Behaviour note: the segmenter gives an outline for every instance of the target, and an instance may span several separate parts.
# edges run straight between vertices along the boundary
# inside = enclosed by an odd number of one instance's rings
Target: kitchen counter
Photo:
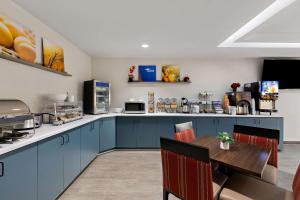
[[[135,114],[111,113],[107,114],[95,115],[85,115],[82,119],[69,123],[58,126],[55,126],[47,124],[43,124],[40,128],[36,129],[36,133],[30,138],[21,139],[16,141],[12,144],[0,144],[0,155],[4,154],[23,147],[37,142],[48,138],[62,133],[67,131],[81,126],[91,122],[102,118],[115,117],[230,117],[249,118],[253,117],[254,118],[277,118],[282,116],[276,115],[239,115],[217,114],[195,114],[173,113],[157,113]]]
[[[167,116],[174,117],[178,116],[179,117],[251,117],[255,118],[259,117],[263,118],[278,117],[282,117],[281,115],[275,114],[270,115],[266,113],[263,115],[233,115],[225,114],[207,113],[192,114],[180,113],[154,113],[136,114],[131,114],[117,113],[119,114],[115,114],[115,116],[121,116],[136,117],[140,116],[145,117],[162,117]]]
[[[0,155],[2,155],[9,152],[20,148],[34,143],[50,137],[64,132],[81,126],[96,120],[103,118],[111,117],[115,117],[117,115],[113,114],[103,114],[101,115],[85,115],[82,119],[72,122],[58,126],[54,126],[49,124],[44,124],[39,128],[37,128],[34,135],[30,138],[21,139],[17,141],[16,141],[12,144],[0,144]]]

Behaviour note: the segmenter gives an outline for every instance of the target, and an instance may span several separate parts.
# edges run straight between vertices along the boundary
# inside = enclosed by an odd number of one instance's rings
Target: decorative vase
[[[232,88],[233,92],[237,92],[237,88],[233,88],[233,90]]]
[[[220,142],[220,149],[225,150],[229,150],[230,148],[230,144],[227,142]]]
[[[133,76],[129,76],[128,78],[128,82],[133,82],[134,77]]]

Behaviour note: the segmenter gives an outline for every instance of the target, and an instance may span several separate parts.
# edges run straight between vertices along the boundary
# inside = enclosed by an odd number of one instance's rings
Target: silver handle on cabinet
[[[65,143],[65,139],[64,136],[61,136],[61,145],[62,147]]]
[[[66,143],[69,143],[70,139],[70,138],[69,134],[66,134],[67,138]]]
[[[93,130],[94,128],[94,123],[91,123],[90,126],[90,130]]]
[[[0,162],[1,166],[1,172],[0,177],[3,177],[4,175],[4,162]]]

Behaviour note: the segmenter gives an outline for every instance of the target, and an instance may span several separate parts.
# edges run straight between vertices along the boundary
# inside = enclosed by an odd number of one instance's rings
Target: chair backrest
[[[278,152],[279,134],[279,130],[253,127],[248,126],[234,125],[234,131],[233,136],[234,140],[239,141],[237,142],[242,142],[259,146],[264,147],[272,148],[270,157],[267,163],[275,167],[278,167]]]
[[[299,165],[295,175],[294,177],[293,184],[292,188],[293,188],[294,199],[296,200],[300,200],[300,165]]]
[[[181,132],[186,130],[193,129],[193,125],[191,120],[190,122],[181,123],[179,124],[175,124],[175,132]]]
[[[160,138],[161,146],[162,165],[163,173],[163,185],[164,189],[178,197],[182,199],[189,200],[213,200],[213,192],[212,171],[209,156],[209,150],[206,148],[197,146],[187,143],[170,139],[164,138]]]
[[[195,140],[196,138],[192,123],[193,122],[185,122],[187,123],[176,124],[175,127],[175,139],[184,142],[191,142]]]

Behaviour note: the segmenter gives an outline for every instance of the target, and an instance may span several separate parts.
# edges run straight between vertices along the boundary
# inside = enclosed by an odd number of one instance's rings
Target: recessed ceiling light
[[[143,48],[149,48],[149,44],[145,44],[147,43],[143,44],[140,46]]]
[[[256,42],[237,42],[238,40],[256,28],[261,25],[276,14],[284,9],[296,1],[297,0],[277,0],[259,14],[242,27],[234,33],[219,45],[218,47],[235,47],[256,48],[298,48],[300,47],[300,43],[278,43]]]

